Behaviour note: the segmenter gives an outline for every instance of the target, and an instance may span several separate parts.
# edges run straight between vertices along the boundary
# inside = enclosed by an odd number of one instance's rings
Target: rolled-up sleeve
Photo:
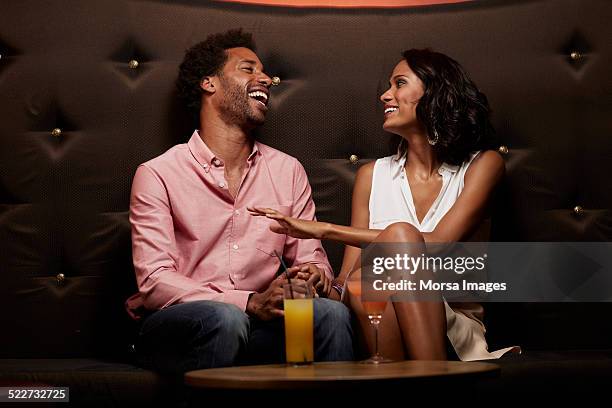
[[[323,270],[329,279],[333,279],[333,271],[329,262],[325,251],[320,240],[314,239],[298,239],[291,237],[287,237],[284,255],[292,265],[299,265],[307,263],[315,264],[319,269]],[[307,220],[316,220],[315,211],[315,206],[312,196],[312,191],[305,170],[299,161],[295,160],[295,164],[293,178],[293,205],[291,213],[291,217]]]
[[[234,290],[222,290],[213,283],[199,282],[184,275],[178,268],[178,255],[171,209],[167,191],[162,181],[153,170],[143,164],[138,167],[133,181],[130,202],[130,218],[132,238],[133,261],[139,293],[140,302],[128,301],[128,310],[142,306],[148,310],[157,310],[176,303],[201,300],[212,300],[234,304],[245,311],[250,291]]]

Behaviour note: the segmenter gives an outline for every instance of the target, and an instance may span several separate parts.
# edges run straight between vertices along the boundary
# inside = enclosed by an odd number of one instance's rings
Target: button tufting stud
[[[582,215],[584,213],[584,209],[580,206],[579,205],[575,206],[573,210],[576,215]]]
[[[570,54],[570,58],[574,61],[578,61],[582,59],[583,57],[583,56],[580,52],[576,51],[572,51]]]
[[[589,57],[593,47],[590,44],[581,32],[575,31],[562,47],[561,51],[565,61],[568,63],[571,68],[577,71],[583,68]]]
[[[278,76],[274,76],[272,79],[272,84],[273,86],[277,86],[279,85],[281,81],[279,77]]]
[[[498,148],[498,152],[505,155],[505,154],[509,153],[507,152],[509,151],[507,146],[503,145]]]
[[[134,69],[138,68],[139,64],[139,62],[137,60],[133,59],[129,61],[128,66],[130,69]]]
[[[52,128],[51,134],[52,136],[57,137],[61,136],[62,132],[63,131],[59,128],[54,128],[53,130]]]
[[[65,275],[62,273],[60,273],[56,275],[56,280],[58,285],[60,285],[64,283],[65,281]]]
[[[357,155],[353,154],[351,156],[350,154],[349,160],[351,164],[355,164],[359,161],[359,157]]]

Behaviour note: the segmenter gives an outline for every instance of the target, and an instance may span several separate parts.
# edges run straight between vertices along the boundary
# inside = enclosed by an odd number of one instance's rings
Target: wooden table
[[[185,383],[190,386],[202,389],[231,390],[284,390],[307,389],[362,389],[374,384],[379,385],[388,385],[394,387],[405,385],[423,385],[440,384],[440,381],[455,384],[482,377],[498,375],[499,366],[491,363],[451,361],[402,361],[377,365],[354,362],[334,362],[318,363],[308,366],[294,367],[283,365],[266,365],[208,369],[192,371],[185,374]]]

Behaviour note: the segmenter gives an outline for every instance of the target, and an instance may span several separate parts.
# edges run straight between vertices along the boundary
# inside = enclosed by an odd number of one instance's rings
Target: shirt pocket
[[[265,253],[276,258],[274,254],[275,250],[280,255],[282,255],[286,239],[286,235],[276,233],[270,230],[270,226],[275,225],[280,225],[274,220],[263,216],[259,216],[255,225],[256,229],[255,247]],[[287,205],[269,204],[258,205],[258,207],[262,207],[274,209],[284,215],[291,215],[291,206]]]

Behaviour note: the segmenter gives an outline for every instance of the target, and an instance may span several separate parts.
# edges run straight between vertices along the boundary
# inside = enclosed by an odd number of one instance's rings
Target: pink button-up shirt
[[[271,232],[268,227],[275,221],[250,215],[246,208],[252,206],[273,208],[293,217],[311,220],[315,219],[315,207],[305,171],[297,159],[256,141],[248,161],[236,199],[232,198],[224,174],[224,162],[213,154],[195,131],[188,143],[175,146],[163,154],[139,166],[133,181],[130,206],[130,220],[132,227],[133,260],[139,292],[126,300],[126,308],[132,317],[138,319],[145,310],[156,310],[178,303],[201,300],[211,300],[234,304],[245,311],[249,294],[265,290],[276,275],[280,262],[274,255],[274,250],[288,261],[288,265],[315,264],[331,279],[332,270],[319,240],[300,240]]]

